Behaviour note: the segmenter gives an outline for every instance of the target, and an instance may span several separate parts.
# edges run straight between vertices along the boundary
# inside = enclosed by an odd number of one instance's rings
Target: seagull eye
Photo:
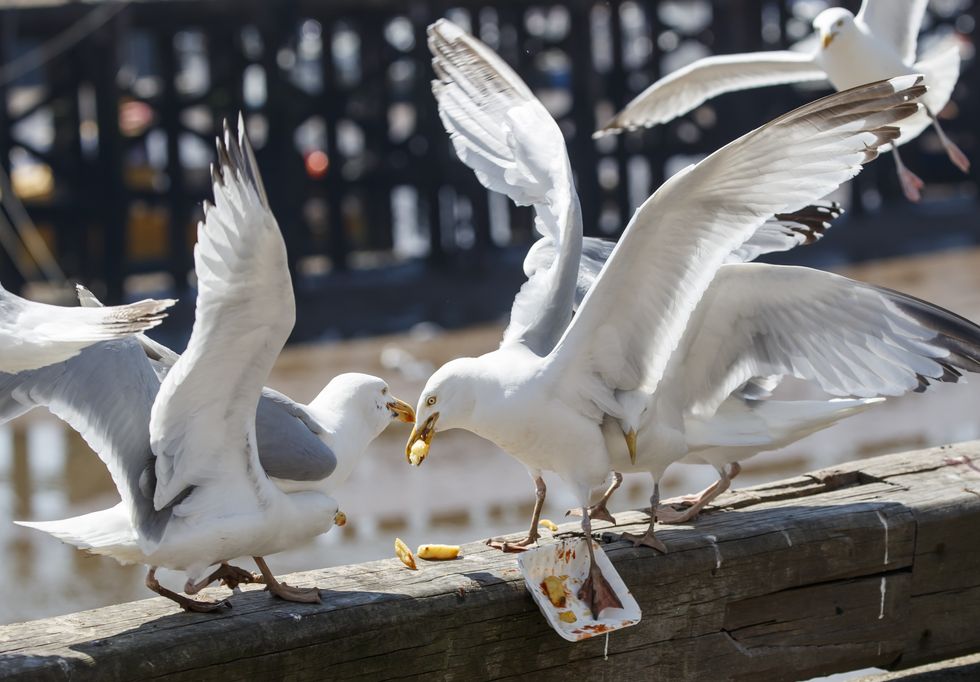
[[[435,396],[429,396],[426,401],[426,405],[431,407],[431,406],[435,405],[436,401],[437,400]]]
[[[836,26],[839,27],[843,26],[843,21],[841,18],[836,24]]]
[[[385,387],[381,390],[382,395],[386,395],[388,393],[388,389],[389,388]]]

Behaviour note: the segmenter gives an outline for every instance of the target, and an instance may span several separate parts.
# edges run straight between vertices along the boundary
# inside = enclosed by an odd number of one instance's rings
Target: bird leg
[[[528,535],[523,539],[516,541],[506,541],[501,538],[491,538],[486,541],[487,545],[505,552],[523,552],[536,543],[540,536],[538,526],[543,505],[546,495],[546,484],[539,474],[534,476],[535,492],[535,503]]]
[[[651,511],[649,525],[645,534],[641,536],[625,532],[621,534],[621,538],[633,542],[635,546],[645,545],[662,553],[667,553],[667,549],[663,542],[656,538],[654,528],[659,508],[659,500],[660,496],[659,487],[659,482],[655,482],[653,493],[650,500],[651,505],[650,507]]]
[[[264,582],[264,578],[260,575],[232,565],[222,562],[217,569],[208,576],[195,583],[189,580],[185,583],[184,592],[190,595],[194,595],[213,582],[220,580],[222,585],[234,590],[239,584],[260,583]]]
[[[603,520],[615,525],[616,521],[607,508],[607,502],[613,494],[621,485],[623,478],[619,472],[612,472],[612,480],[608,488],[596,504],[588,508],[588,514],[592,519]],[[577,516],[582,513],[581,509],[576,508],[566,511],[566,516]]]
[[[187,611],[202,613],[208,613],[216,611],[222,608],[231,608],[231,604],[227,600],[223,600],[216,602],[195,600],[170,590],[162,586],[157,579],[155,575],[156,567],[150,567],[145,579],[146,587],[152,591],[175,602]]]
[[[927,111],[932,121],[932,123],[947,154],[952,163],[964,173],[968,173],[970,169],[970,161],[963,151],[954,143],[948,138],[939,121],[935,114],[927,108]]]
[[[914,173],[907,168],[902,160],[897,147],[893,146],[892,150],[895,161],[901,187],[906,198],[910,201],[916,203],[920,201],[921,197],[921,191],[924,186],[924,182]]]
[[[267,590],[275,596],[283,600],[304,603],[321,603],[319,588],[300,588],[291,586],[277,580],[262,557],[253,556],[253,559],[259,568]]]
[[[622,603],[609,583],[599,568],[595,558],[591,528],[591,522],[587,508],[582,508],[582,525],[589,554],[589,575],[583,583],[577,594],[578,598],[589,605],[593,618],[597,621],[603,610],[610,607],[619,608],[623,607]]]
[[[668,500],[663,502],[657,510],[656,516],[661,523],[670,524],[676,524],[685,523],[694,519],[710,503],[720,495],[729,489],[732,481],[740,472],[741,468],[737,462],[733,462],[726,467],[719,468],[719,480],[695,496],[686,496],[677,500]],[[674,510],[670,505],[675,505],[686,507],[683,511]]]

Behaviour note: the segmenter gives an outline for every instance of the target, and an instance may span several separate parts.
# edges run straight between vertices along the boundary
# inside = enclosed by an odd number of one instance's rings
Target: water
[[[405,464],[404,450],[409,428],[395,423],[373,444],[338,497],[349,520],[347,527],[334,530],[303,547],[269,558],[273,571],[281,573],[392,556],[393,537],[402,537],[411,548],[424,542],[458,543],[524,529],[533,503],[533,487],[522,466],[489,443],[462,431],[439,434],[424,465],[417,470]],[[0,539],[5,559],[0,565],[0,582],[5,585],[0,622],[17,622],[152,596],[143,585],[144,567],[120,565],[108,558],[88,556],[43,534],[6,522],[13,519],[49,520],[109,507],[118,499],[104,466],[76,434],[46,413],[37,411],[0,431]],[[736,485],[747,486],[862,457],[980,437],[980,380],[971,384],[939,387],[925,396],[902,397],[799,442],[781,452],[762,455],[747,462]],[[335,373],[356,369],[386,377],[395,395],[414,404],[430,369],[458,355],[475,355],[497,346],[502,328],[492,325],[449,334],[423,328],[412,334],[329,345],[291,348],[282,355],[269,384],[299,400],[310,400]],[[976,320],[980,315],[980,268],[975,267],[978,251],[860,267],[849,274],[935,301]],[[674,467],[663,484],[667,495],[689,493],[712,482],[714,474],[708,467]],[[616,510],[645,506],[649,490],[649,478],[629,475],[611,507]],[[574,500],[559,481],[548,477],[549,494],[543,516],[558,521]],[[163,571],[160,575],[165,584],[180,588],[184,576]]]

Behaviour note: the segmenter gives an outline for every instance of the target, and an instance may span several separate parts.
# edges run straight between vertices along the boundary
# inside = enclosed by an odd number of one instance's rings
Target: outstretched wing
[[[199,224],[195,260],[198,288],[195,322],[187,348],[165,377],[152,412],[150,431],[156,462],[157,484],[153,504],[161,509],[187,486],[221,487],[217,494],[252,494],[262,504],[275,490],[260,466],[255,440],[255,413],[263,385],[295,322],[295,305],[282,234],[271,212],[241,118],[237,140],[225,125],[224,138],[218,142],[218,160],[213,172],[214,206],[205,204],[205,220]],[[206,503],[207,492],[196,491],[175,510],[183,514]]]
[[[915,61],[918,35],[924,15],[928,5],[928,0],[864,0],[856,18],[866,24],[874,36],[886,42],[896,50],[905,64],[911,66]]]
[[[727,263],[749,262],[763,254],[787,251],[801,245],[809,245],[821,239],[834,221],[843,214],[843,210],[837,202],[807,206],[799,211],[778,215],[765,222],[748,241],[729,255]],[[615,246],[615,241],[585,236],[580,261],[574,306],[576,310],[588,292]],[[539,242],[525,260],[525,268],[549,267],[556,255],[553,246]]]
[[[138,333],[135,337],[150,359],[160,362],[171,367],[179,357],[177,353],[160,343],[150,338],[143,333]],[[88,289],[80,284],[76,284],[76,293],[80,306],[84,308],[105,308],[104,304]]]
[[[835,220],[843,214],[843,210],[837,202],[810,205],[798,211],[778,214],[765,222],[748,241],[731,253],[726,262],[731,263],[749,262],[764,254],[783,252],[801,245],[811,245],[822,238]]]
[[[148,299],[131,304],[94,309],[50,305],[27,300],[13,294],[0,287],[0,371],[18,372],[64,361],[76,355],[84,348],[100,341],[123,338],[157,326],[165,316],[165,310],[176,302],[170,299],[156,300]]]
[[[728,92],[789,83],[825,80],[827,74],[814,62],[813,53],[791,51],[771,51],[765,52],[710,56],[696,61],[658,80],[632,100],[604,126],[594,133],[594,137],[666,123],[694,109],[709,99]]]
[[[563,136],[554,119],[514,71],[492,50],[444,18],[428,28],[428,42],[437,79],[432,84],[441,117],[459,158],[475,172],[478,179],[487,188],[507,195],[516,204],[533,206],[536,214],[535,227],[542,236],[535,246],[549,249],[557,256],[542,268],[531,252],[524,266],[528,279],[515,299],[503,344],[523,343],[541,356],[550,352],[570,321],[582,234],[581,215]]]
[[[158,513],[152,504],[154,459],[150,444],[149,426],[151,409],[160,385],[149,361],[134,339],[95,343],[69,360],[39,369],[15,374],[0,374],[0,421],[5,422],[35,407],[45,407],[76,430],[106,465],[136,528],[144,538],[154,541],[160,538],[169,515],[168,508]]]
[[[337,461],[335,453],[318,435],[317,426],[302,406],[281,393],[264,387],[256,413],[256,432],[260,461],[263,469],[269,476],[290,481],[318,481],[326,478],[336,469]],[[161,381],[180,357],[176,352],[142,334],[134,336],[145,353]],[[85,287],[76,285],[79,302],[84,307],[103,307],[102,303]],[[0,421],[7,415],[7,407],[0,392]],[[8,418],[12,418],[24,410],[17,412],[13,404]]]
[[[876,157],[878,147],[893,140],[899,134],[895,124],[918,111],[916,100],[925,90],[916,76],[904,76],[837,93],[795,110],[727,145],[700,163],[672,177],[639,208],[550,359],[567,390],[593,402],[598,408],[616,416],[613,390],[653,394],[699,300],[725,259],[753,236],[771,215],[795,211],[822,197],[859,172],[862,164]]]
[[[751,378],[762,375],[789,375],[814,382],[830,395],[862,397],[893,396],[926,388],[932,382],[957,382],[963,371],[980,372],[980,327],[939,307],[899,293],[858,282],[833,274],[808,268],[759,264],[739,264],[722,267],[706,292],[671,363],[670,381],[681,395],[686,395],[685,409],[695,415],[710,416],[733,391]]]

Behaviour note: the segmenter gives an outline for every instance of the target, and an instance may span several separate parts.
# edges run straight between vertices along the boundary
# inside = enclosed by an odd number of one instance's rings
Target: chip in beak
[[[386,405],[393,414],[393,418],[400,422],[409,423],[414,423],[415,419],[415,414],[413,408],[405,402],[393,397]]]
[[[335,514],[334,521],[335,525],[339,527],[346,525],[347,521],[346,513],[339,511]]]
[[[413,430],[406,446],[406,454],[408,462],[414,466],[419,466],[427,456],[430,444],[434,436],[434,426],[440,413],[435,413],[427,419],[420,429],[417,423]]]

